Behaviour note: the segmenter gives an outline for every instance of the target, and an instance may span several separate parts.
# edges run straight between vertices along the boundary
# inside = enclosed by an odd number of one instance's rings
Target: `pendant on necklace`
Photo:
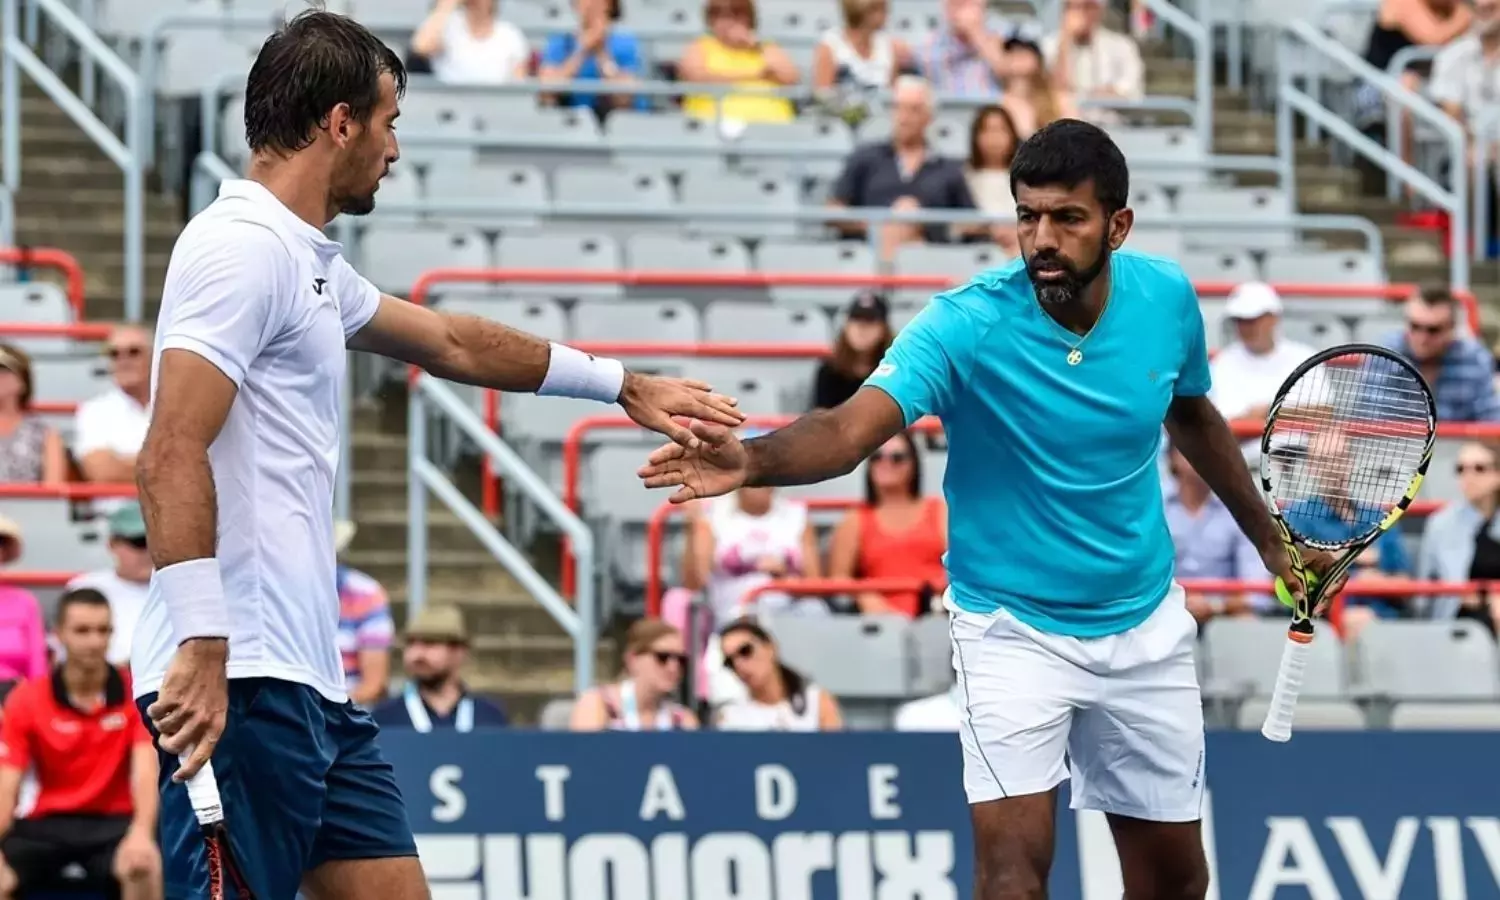
[[[1083,353],[1077,348],[1073,348],[1066,357],[1068,365],[1075,366],[1079,364],[1083,358]]]

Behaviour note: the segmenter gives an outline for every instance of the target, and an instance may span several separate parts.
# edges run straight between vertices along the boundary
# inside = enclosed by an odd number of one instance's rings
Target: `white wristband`
[[[226,638],[230,637],[229,616],[217,560],[213,558],[200,558],[171,565],[156,571],[153,575],[166,605],[173,638],[179,644],[192,638]]]
[[[623,364],[618,360],[598,357],[558,343],[551,343],[549,367],[537,394],[541,396],[560,396],[614,403],[618,400],[626,373]]]

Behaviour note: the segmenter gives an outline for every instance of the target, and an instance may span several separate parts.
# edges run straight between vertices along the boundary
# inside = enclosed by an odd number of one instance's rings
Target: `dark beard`
[[[1034,256],[1027,263],[1027,270],[1038,299],[1044,306],[1064,306],[1080,299],[1085,289],[1102,273],[1110,258],[1110,250],[1106,242],[1101,248],[1094,264],[1082,271],[1076,269],[1059,255],[1050,254],[1045,257]],[[1038,278],[1037,267],[1040,262],[1060,266],[1064,272],[1064,277],[1056,280],[1042,280]]]
[[[373,192],[366,195],[342,198],[339,203],[339,209],[341,214],[353,216],[363,216],[371,214],[375,207],[375,197]]]
[[[435,673],[422,676],[413,676],[411,680],[415,681],[419,689],[426,691],[434,691],[442,687],[449,680],[449,673]]]

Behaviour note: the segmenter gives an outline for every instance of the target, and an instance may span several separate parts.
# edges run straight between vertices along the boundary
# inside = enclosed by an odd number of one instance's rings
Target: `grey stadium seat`
[[[238,96],[229,99],[221,114],[217,148],[218,154],[233,164],[239,164],[247,160],[250,152],[246,138],[244,114],[244,98]]]
[[[749,123],[733,141],[727,141],[724,148],[726,155],[736,155],[736,145],[753,145],[766,150],[781,148],[782,152],[772,155],[759,153],[739,155],[739,167],[765,174],[834,177],[842,171],[845,159],[855,147],[849,129],[840,121],[812,118],[803,118],[784,123]]]
[[[643,447],[633,444],[600,445],[588,451],[584,465],[583,498],[590,516],[606,519],[616,523],[627,523],[643,526],[669,494],[659,491],[647,489],[635,474],[644,461]]]
[[[926,615],[913,620],[908,635],[909,646],[908,657],[911,675],[910,693],[924,695],[938,693],[949,688],[955,681],[949,623],[946,616],[936,615]]]
[[[1257,276],[1255,263],[1245,251],[1226,250],[1187,250],[1177,258],[1186,275],[1193,280],[1239,282],[1255,280]]]
[[[382,226],[377,220],[366,230],[359,242],[360,272],[383,290],[395,294],[405,295],[422,273],[437,268],[487,268],[491,266],[490,243],[477,231]]]
[[[110,567],[112,563],[107,549],[102,523],[98,520],[78,524],[71,520],[69,501],[55,498],[40,499],[6,499],[3,511],[20,526],[24,541],[24,549],[21,561],[25,568],[35,570],[78,572]]]
[[[803,363],[804,371],[788,370],[786,362],[777,360],[695,358],[684,360],[683,370],[686,375],[700,379],[712,385],[716,391],[735,397],[742,412],[749,416],[778,415],[786,411],[782,399],[791,389],[799,387],[810,379],[807,363]]]
[[[47,282],[28,282],[13,284],[0,284],[0,322],[13,323],[64,325],[74,323],[73,311],[63,288]],[[20,347],[30,354],[62,354],[72,352],[76,346],[73,339],[64,337],[23,337],[0,335],[0,342],[10,343]]]
[[[628,302],[582,301],[574,308],[572,333],[575,341],[644,342],[696,343],[702,338],[698,313],[692,305],[680,300],[633,300]]]
[[[1148,254],[1177,259],[1183,254],[1183,235],[1181,231],[1168,229],[1136,227],[1132,230],[1125,244],[1126,249]]]
[[[1266,280],[1274,282],[1291,282],[1346,285],[1377,285],[1386,283],[1386,277],[1379,261],[1368,253],[1356,251],[1324,251],[1291,249],[1287,250],[1273,250],[1267,253],[1264,264]]]
[[[1220,618],[1210,621],[1204,628],[1202,645],[1203,657],[1208,676],[1204,694],[1222,696],[1269,696],[1274,686],[1283,650],[1287,642],[1285,622],[1236,618]],[[1345,695],[1343,649],[1335,635],[1325,631],[1312,643],[1304,682],[1303,695],[1309,697],[1335,698]]]
[[[165,95],[175,97],[193,96],[195,100],[205,87],[215,86],[231,76],[248,72],[258,52],[260,40],[250,41],[244,32],[220,31],[200,28],[192,31],[179,30],[171,33],[160,59],[158,90]]]
[[[746,273],[752,269],[750,255],[743,244],[731,238],[697,238],[672,234],[639,234],[626,239],[625,254],[628,268],[640,270],[665,270],[718,273]]]
[[[1294,727],[1299,730],[1321,730],[1356,731],[1363,730],[1368,726],[1365,717],[1358,706],[1348,701],[1309,699],[1299,700],[1294,713]],[[1259,731],[1263,725],[1270,705],[1269,698],[1250,698],[1240,706],[1237,716],[1237,728],[1247,731]]]
[[[811,274],[873,275],[877,270],[877,263],[871,246],[865,242],[795,242],[779,240],[766,240],[756,250],[757,267],[764,272]],[[827,288],[777,285],[769,289],[772,302],[789,306],[844,306],[857,291],[855,287]]]
[[[921,488],[924,495],[931,496],[943,496],[943,480],[945,476],[947,463],[947,451],[934,451],[930,450],[923,453],[922,458],[922,483]]]
[[[1286,315],[1281,322],[1281,332],[1287,338],[1301,342],[1319,350],[1349,342],[1351,335],[1350,330],[1346,322],[1336,316],[1296,315]]]
[[[559,698],[548,701],[543,707],[539,715],[538,726],[542,731],[566,731],[570,730],[571,716],[576,701],[571,698]]]
[[[508,299],[457,294],[439,301],[445,311],[478,315],[550,340],[564,341],[570,338],[566,314],[563,309],[553,301],[542,299]]]
[[[1196,218],[1245,219],[1244,226],[1233,228],[1190,228],[1195,242],[1200,245],[1265,248],[1284,248],[1291,244],[1292,231],[1283,224],[1261,229],[1254,227],[1256,220],[1268,218],[1285,220],[1293,214],[1293,204],[1289,195],[1279,190],[1266,188],[1227,188],[1214,185],[1183,187],[1177,195],[1176,211],[1186,219]]]
[[[608,147],[616,164],[659,167],[675,174],[704,171],[714,173],[723,172],[722,143],[711,122],[690,118],[677,113],[652,113],[629,110],[617,110],[610,115],[605,136]],[[663,154],[657,151],[631,149],[631,145],[662,144],[684,148],[696,148],[698,152],[687,154]]]
[[[1468,699],[1483,700],[1500,699],[1500,665],[1494,640],[1485,628],[1474,621],[1429,622],[1377,620],[1362,629],[1352,647],[1355,682],[1362,691],[1396,699],[1439,700]]]
[[[774,305],[720,301],[708,305],[704,312],[704,339],[709,342],[779,342],[829,344],[832,339],[830,324],[825,315],[815,310],[790,309]]]
[[[763,616],[763,623],[776,640],[782,660],[839,698],[896,698],[910,695],[910,685],[906,666],[895,662],[906,658],[909,621],[901,616],[875,616],[814,618],[794,616]]]
[[[107,364],[103,358],[98,356],[69,356],[65,357],[37,357],[32,360],[32,375],[34,387],[34,400],[43,403],[77,403],[102,394],[111,387]]]
[[[1174,211],[1172,198],[1161,188],[1153,185],[1142,185],[1131,192],[1129,203],[1137,218],[1137,222],[1147,226],[1154,225],[1162,226],[1169,224]]]
[[[572,204],[593,207],[620,207],[620,216],[628,218],[631,212],[642,210],[667,210],[676,206],[676,198],[664,173],[607,166],[566,166],[553,171],[553,203],[560,210]]]
[[[730,234],[751,237],[789,237],[797,234],[800,229],[793,215],[799,206],[798,191],[788,182],[779,178],[723,174],[711,175],[700,170],[686,173],[683,180],[681,209],[691,231],[715,234]],[[741,210],[755,211],[764,215],[736,221],[730,214]]]
[[[1440,731],[1448,730],[1471,731],[1500,731],[1500,703],[1477,702],[1473,703],[1408,702],[1398,704],[1392,712],[1391,727],[1395,730]]]
[[[546,156],[553,156],[562,150],[581,151],[603,151],[602,139],[597,120],[589,110],[570,108],[531,108],[491,129],[491,135],[499,146],[526,146],[531,142],[547,148]]]
[[[963,284],[981,272],[1007,263],[1011,258],[996,245],[905,244],[898,248],[893,263],[893,274],[911,276],[940,276],[950,279],[952,285]],[[899,302],[922,304],[934,294],[947,288],[940,287],[901,288],[894,298]]]
[[[372,221],[377,218],[413,219],[419,215],[422,196],[421,179],[415,168],[398,165],[390,170],[382,180],[376,195],[376,205]]]
[[[444,211],[436,215],[443,220],[463,220],[482,219],[485,223],[513,227],[526,227],[535,225],[551,204],[545,178],[541,170],[533,166],[503,165],[464,168],[435,166],[426,176],[426,204],[439,205],[446,202],[467,203],[482,203],[493,208],[477,214],[457,214]]]
[[[539,269],[576,270],[591,272],[615,272],[624,268],[622,253],[616,241],[608,235],[564,233],[506,234],[498,242],[496,256],[497,269]],[[521,295],[578,298],[620,297],[623,292],[621,285],[615,282],[583,284],[564,282],[560,283],[518,284],[508,286],[508,290]]]

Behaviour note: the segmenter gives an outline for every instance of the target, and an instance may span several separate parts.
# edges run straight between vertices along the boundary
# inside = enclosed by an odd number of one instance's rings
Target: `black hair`
[[[1106,217],[1126,207],[1129,195],[1129,171],[1123,154],[1107,133],[1095,125],[1076,119],[1059,119],[1039,129],[1018,148],[1010,169],[1013,195],[1020,184],[1031,186],[1060,185],[1070,189],[1091,181]]]
[[[54,616],[54,626],[60,628],[65,620],[67,610],[73,606],[91,606],[109,608],[108,600],[101,592],[90,588],[78,588],[65,592],[58,600]]]
[[[778,659],[778,667],[783,689],[793,713],[799,716],[806,711],[807,701],[806,697],[808,684],[804,676]],[[776,644],[767,631],[751,618],[740,618],[731,623],[720,632],[720,639],[736,632],[741,632],[749,635],[760,643],[774,648]]]
[[[903,430],[892,436],[905,442],[911,463],[911,474],[908,486],[912,497],[922,497],[922,460],[915,441],[910,431]],[[870,507],[875,507],[877,497],[871,467],[866,463],[865,470],[865,504]]]
[[[351,118],[364,125],[380,101],[380,76],[388,72],[394,77],[398,97],[404,94],[407,77],[405,67],[397,54],[367,29],[348,17],[319,10],[308,10],[291,19],[266,39],[248,75],[245,102],[246,138],[252,151],[267,149],[293,153],[312,144],[314,132],[338,104],[349,104]]]
[[[969,168],[976,171],[981,169],[982,157],[980,146],[981,133],[990,118],[1001,120],[1009,131],[1012,140],[1011,159],[1007,161],[1007,168],[1013,163],[1018,149],[1021,143],[1018,130],[1010,113],[1000,104],[991,104],[978,108],[971,122],[969,137],[969,151],[968,164]]]

